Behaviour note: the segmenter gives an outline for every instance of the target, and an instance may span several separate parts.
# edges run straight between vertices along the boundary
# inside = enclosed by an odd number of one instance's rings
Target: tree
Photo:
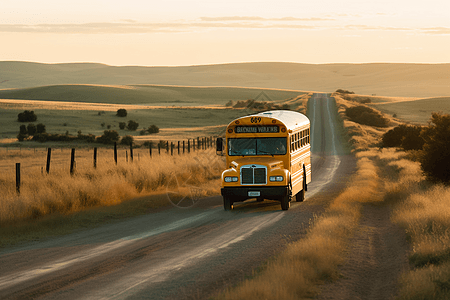
[[[127,129],[133,131],[137,130],[138,126],[139,128],[139,123],[136,122],[132,120],[129,120],[128,122]]]
[[[126,126],[126,122],[119,122],[119,128],[122,130],[124,130]]]
[[[27,129],[28,135],[33,136],[36,134],[37,130],[36,126],[34,124],[30,123],[29,125],[28,123]]]
[[[421,151],[418,159],[421,164],[421,167],[424,174],[429,180],[436,182],[442,182],[448,184],[450,183],[450,114],[433,113],[428,126],[423,129],[421,133],[421,136],[424,140],[423,150]]]
[[[24,112],[18,114],[18,121],[21,122],[33,122],[37,120],[37,118],[36,114],[32,111],[25,110]]]
[[[118,109],[116,115],[120,117],[125,117],[127,116],[127,112],[126,109]]]

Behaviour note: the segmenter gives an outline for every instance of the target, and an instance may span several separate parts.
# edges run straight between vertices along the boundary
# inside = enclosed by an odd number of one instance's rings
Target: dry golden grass
[[[99,158],[97,170],[92,167],[92,152],[77,150],[77,170],[72,177],[69,172],[68,148],[65,153],[65,162],[59,162],[58,149],[52,153],[52,164],[48,175],[39,171],[45,164],[45,155],[37,153],[34,157],[27,157],[25,153],[12,153],[6,154],[2,157],[0,165],[4,165],[0,177],[0,188],[3,194],[0,203],[0,224],[10,224],[21,220],[34,219],[51,214],[69,214],[93,207],[115,205],[139,196],[170,189],[182,193],[188,190],[177,187],[177,182],[181,185],[195,185],[200,196],[218,192],[220,185],[220,175],[223,168],[223,161],[211,150],[196,152],[190,154],[170,156],[166,154],[156,155],[150,158],[146,149],[145,154],[135,150],[133,162],[126,163],[122,156],[120,163],[116,166],[111,152],[108,157]],[[14,163],[21,160],[30,160],[35,162],[38,158],[42,161],[36,165],[23,163],[25,168],[22,172],[20,195],[16,192],[15,185]],[[8,172],[6,165],[12,166]]]
[[[407,159],[410,154],[392,149],[382,149],[381,151],[377,150],[366,151],[368,157],[380,168],[383,185],[381,189],[385,203],[393,207],[391,219],[404,228],[412,248],[409,254],[409,260],[413,267],[409,272],[404,273],[400,281],[399,299],[448,299],[448,294],[450,278],[450,188],[439,185],[433,185],[427,182],[422,174],[419,163]]]
[[[348,186],[331,204],[323,215],[315,219],[305,238],[289,244],[282,254],[270,261],[264,270],[253,278],[244,282],[239,286],[224,293],[219,299],[300,299],[313,297],[317,292],[317,285],[326,281],[337,279],[339,275],[338,267],[344,260],[344,254],[349,237],[358,223],[362,203],[378,203],[383,201],[383,194],[379,192],[381,183],[376,166],[361,153],[357,165],[357,171],[350,181]]]

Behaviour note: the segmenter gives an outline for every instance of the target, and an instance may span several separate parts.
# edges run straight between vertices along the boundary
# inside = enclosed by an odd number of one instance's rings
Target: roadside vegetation
[[[450,180],[448,173],[450,161],[448,156],[450,144],[450,115],[438,113],[432,113],[428,126],[418,126],[399,123],[391,117],[389,130],[385,131],[357,124],[353,124],[348,120],[344,120],[357,155],[365,155],[377,166],[382,182],[380,191],[383,195],[384,203],[392,207],[392,221],[403,227],[411,247],[409,258],[411,269],[405,273],[400,280],[398,299],[448,299],[448,292],[450,285],[450,233],[448,229],[450,225]],[[339,101],[341,114],[350,106],[355,104],[341,99]],[[361,143],[363,136],[367,141]]]
[[[65,216],[69,222],[73,215],[94,208],[118,206],[138,197],[163,194],[164,201],[157,195],[158,201],[149,206],[154,207],[171,205],[166,194],[169,189],[173,197],[191,196],[192,191],[186,185],[197,187],[195,197],[202,197],[216,193],[220,186],[220,176],[223,169],[223,161],[211,150],[205,150],[179,156],[171,156],[166,154],[156,155],[150,158],[147,150],[140,152],[136,149],[134,161],[126,163],[122,161],[116,166],[110,149],[107,158],[105,151],[99,153],[98,167],[94,169],[91,164],[92,152],[77,150],[77,170],[72,177],[65,166],[53,164],[49,174],[43,173],[39,167],[28,167],[22,173],[20,194],[17,193],[15,186],[15,175],[12,169],[0,173],[0,188],[2,195],[0,202],[0,232],[2,237],[0,247],[9,243],[14,243],[18,241],[17,231],[37,234],[40,224],[44,224],[49,217],[56,216]],[[23,160],[25,153],[15,154],[11,151],[1,156],[2,165],[9,165],[13,166],[15,162]],[[42,151],[35,159],[40,159],[45,166],[45,155]],[[99,223],[109,218],[107,215],[99,214]],[[120,217],[120,210],[126,211],[123,205],[113,215]],[[25,156],[26,160],[31,158],[34,154],[30,153]],[[144,214],[149,210],[144,210],[133,214]],[[52,159],[58,161],[56,152]],[[28,230],[19,231],[20,227]],[[124,214],[129,217],[129,212]]]
[[[362,205],[389,205],[392,209],[391,219],[405,230],[407,238],[411,245],[411,251],[407,254],[412,268],[399,279],[400,286],[397,299],[448,299],[450,284],[450,191],[448,178],[437,179],[427,174],[426,170],[434,170],[436,175],[440,176],[440,170],[450,170],[446,163],[450,161],[444,154],[445,162],[438,159],[445,153],[450,153],[449,149],[432,156],[435,161],[423,160],[427,155],[449,148],[450,135],[448,115],[433,114],[428,127],[420,128],[399,123],[396,119],[384,116],[389,127],[369,126],[350,119],[346,113],[348,108],[361,104],[345,100],[341,93],[335,93],[339,112],[357,160],[357,171],[349,181],[348,186],[330,205],[323,215],[317,217],[313,220],[305,238],[289,244],[284,252],[267,263],[261,272],[255,273],[254,277],[226,291],[219,299],[293,299],[314,298],[320,291],[320,285],[340,278],[339,265],[345,262],[345,252],[349,240],[358,224]],[[384,144],[391,136],[395,130],[395,146]],[[410,145],[417,142],[421,150]],[[434,163],[443,164],[441,168]]]

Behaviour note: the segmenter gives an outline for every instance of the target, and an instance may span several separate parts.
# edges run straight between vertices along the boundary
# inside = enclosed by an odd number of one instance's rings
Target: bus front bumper
[[[221,189],[222,196],[231,197],[233,201],[243,201],[250,198],[261,198],[273,200],[278,200],[287,195],[288,191],[288,186],[276,186],[272,187],[262,186],[241,186],[239,187],[225,187]]]

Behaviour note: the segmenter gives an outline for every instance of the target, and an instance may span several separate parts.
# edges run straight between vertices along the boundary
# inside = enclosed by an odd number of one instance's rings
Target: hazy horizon
[[[354,0],[320,0],[312,3],[299,1],[212,1],[198,0],[188,1],[170,0],[162,2],[131,0],[126,2],[97,0],[57,1],[6,0],[0,12],[0,36],[3,46],[0,50],[0,61],[24,61],[46,63],[75,63],[79,62],[100,63],[116,66],[183,66],[254,62],[284,62],[313,64],[346,63],[449,63],[448,54],[450,2],[441,0],[421,1],[377,1],[373,3],[364,3]]]

